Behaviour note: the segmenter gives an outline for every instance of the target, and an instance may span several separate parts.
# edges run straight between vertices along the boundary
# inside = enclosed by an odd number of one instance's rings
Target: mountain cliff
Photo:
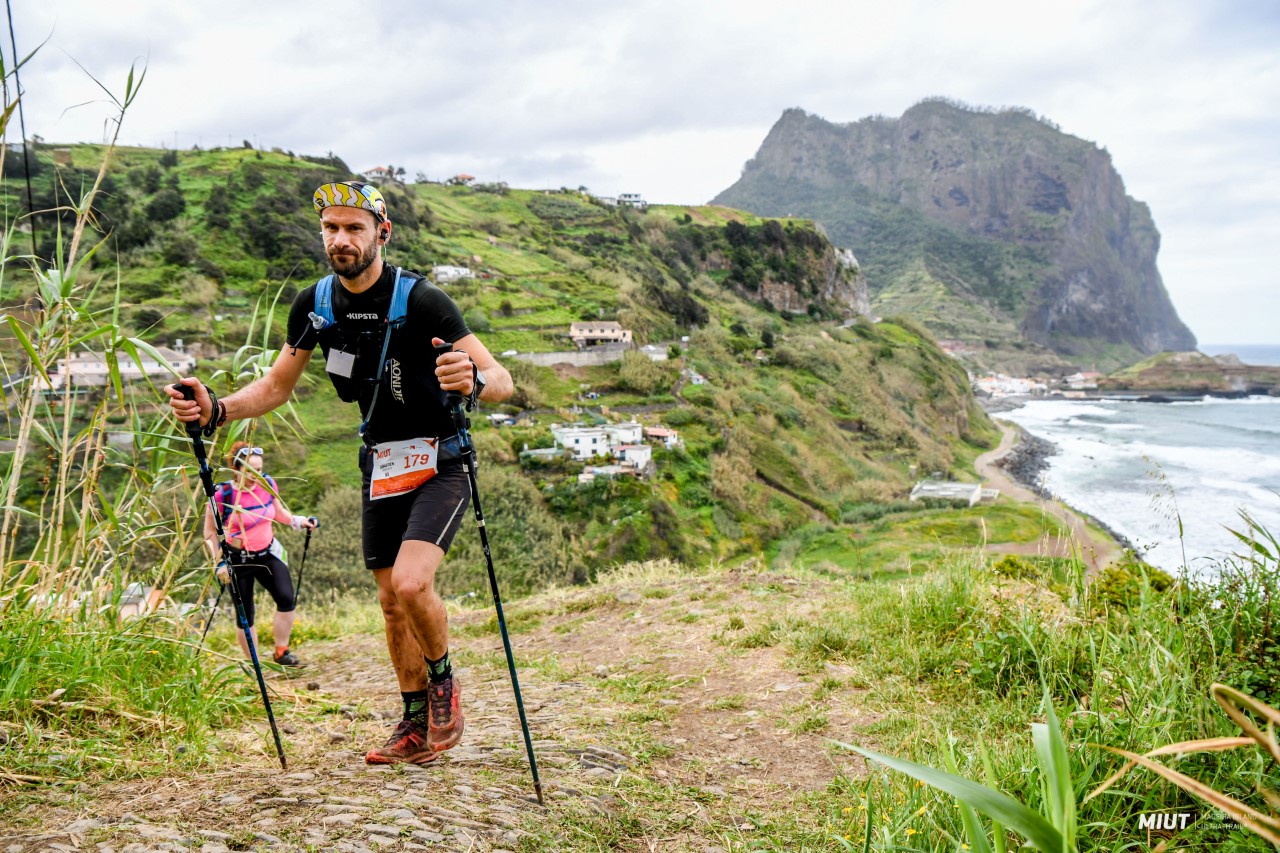
[[[764,215],[801,215],[819,220],[837,244],[851,246],[863,261],[878,311],[916,313],[936,334],[978,349],[1034,352],[1043,346],[1047,362],[1054,352],[1070,363],[1125,364],[1157,351],[1194,349],[1196,339],[1178,317],[1155,265],[1160,239],[1147,205],[1129,197],[1105,149],[1067,134],[1025,110],[984,111],[934,98],[916,105],[897,118],[873,117],[838,125],[795,108],[785,111],[737,182],[713,201]]]

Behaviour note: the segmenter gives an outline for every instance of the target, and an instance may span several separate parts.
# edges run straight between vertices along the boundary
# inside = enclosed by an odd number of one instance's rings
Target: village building
[[[632,466],[643,474],[648,472],[652,465],[652,447],[641,444],[618,445],[614,450],[614,454],[623,464]]]
[[[602,426],[563,425],[555,424],[550,428],[557,446],[571,451],[575,460],[584,461],[600,456],[610,455],[611,447],[608,431]]]
[[[1100,372],[1090,371],[1088,372],[1079,372],[1069,375],[1063,379],[1063,383],[1071,390],[1077,391],[1086,390],[1095,390],[1097,387],[1097,381],[1102,375]]]
[[[999,490],[983,488],[981,483],[968,483],[926,479],[915,484],[909,495],[910,502],[927,499],[960,503],[973,506],[982,500],[995,500],[999,495]]]
[[[474,273],[470,268],[462,266],[446,265],[436,265],[432,267],[431,278],[438,284],[444,284],[461,280],[474,278]]]
[[[618,202],[620,205],[633,207],[642,210],[647,209],[649,203],[643,199],[642,194],[632,193],[623,193],[618,196]]]
[[[632,330],[623,328],[617,321],[584,321],[571,323],[569,335],[574,345],[580,349],[603,344],[621,344],[625,346],[632,344]]]
[[[1025,396],[1037,396],[1046,394],[1048,390],[1047,384],[1032,379],[1020,377],[1012,377],[1002,374],[992,374],[972,380],[972,385],[975,393],[992,397]]]
[[[388,180],[394,177],[390,167],[382,166],[376,166],[362,173],[361,176],[365,181],[372,182],[383,180]]]
[[[575,460],[584,461],[600,456],[615,455],[615,449],[624,445],[636,445],[642,441],[643,427],[635,421],[615,424],[603,424],[596,426],[554,424],[551,428],[553,437],[557,445],[571,451]]]
[[[669,450],[682,446],[678,431],[665,427],[652,427],[644,429],[644,435],[646,439],[662,444],[664,448]]]
[[[192,375],[197,359],[186,350],[180,338],[173,348],[159,346],[154,348],[160,359],[142,349],[138,349],[141,364],[130,355],[122,352],[116,353],[117,370],[122,382],[135,382],[151,377],[159,380],[170,379],[175,375]],[[49,390],[61,390],[68,387],[106,387],[110,381],[110,369],[106,354],[94,351],[81,351],[58,360],[46,384],[42,377],[36,377],[37,386]]]

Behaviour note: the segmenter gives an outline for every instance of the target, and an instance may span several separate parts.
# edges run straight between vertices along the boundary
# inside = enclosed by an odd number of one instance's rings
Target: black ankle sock
[[[426,716],[428,712],[429,696],[429,690],[402,692],[402,697],[404,704],[404,720],[410,720]]]
[[[447,680],[452,676],[452,669],[448,651],[438,660],[434,661],[423,655],[426,662],[429,676],[431,682],[436,683]]]

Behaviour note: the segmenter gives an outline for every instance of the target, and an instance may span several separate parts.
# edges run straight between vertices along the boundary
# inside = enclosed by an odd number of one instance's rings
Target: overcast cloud
[[[1131,195],[1149,204],[1162,235],[1160,268],[1179,313],[1203,343],[1280,343],[1280,118],[1280,5],[1272,1],[1120,0],[1042,3],[1008,0],[775,2],[643,0],[639,2],[307,2],[188,4],[162,0],[47,0],[13,4],[19,54],[50,40],[22,72],[26,128],[51,142],[102,141],[112,110],[86,70],[114,91],[122,90],[130,62],[146,63],[148,75],[120,136],[126,144],[176,147],[254,144],[311,154],[337,153],[355,170],[390,164],[439,179],[462,171],[522,187],[586,186],[598,193],[642,192],[650,201],[702,203],[732,183],[784,109],[795,106],[840,123],[875,114],[895,116],[926,96],[942,95],[980,106],[1025,106],[1110,151]]]

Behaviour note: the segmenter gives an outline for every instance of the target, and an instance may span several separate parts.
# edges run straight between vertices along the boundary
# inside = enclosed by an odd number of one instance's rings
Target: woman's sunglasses
[[[237,451],[234,457],[234,461],[241,461],[248,458],[251,455],[263,456],[263,449],[259,447],[244,447]]]

